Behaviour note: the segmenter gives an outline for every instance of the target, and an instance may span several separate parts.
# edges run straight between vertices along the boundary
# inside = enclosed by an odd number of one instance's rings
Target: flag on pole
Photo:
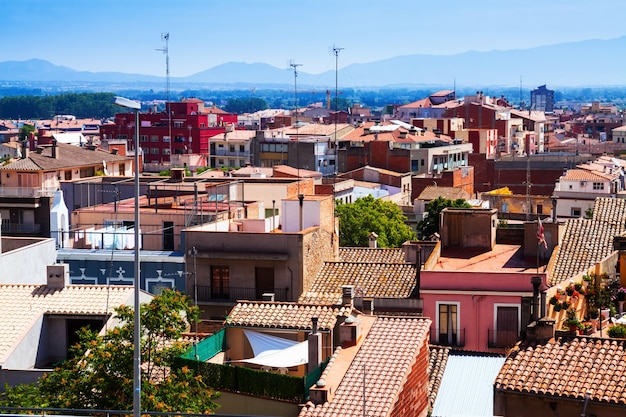
[[[544,227],[543,226],[540,218],[538,216],[537,236],[538,242],[538,246],[543,245],[547,250],[547,243],[545,239],[544,231]]]

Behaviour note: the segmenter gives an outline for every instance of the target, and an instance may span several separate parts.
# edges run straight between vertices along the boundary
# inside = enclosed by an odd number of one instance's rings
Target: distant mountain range
[[[559,44],[527,49],[480,52],[473,51],[452,55],[408,55],[367,63],[349,65],[339,70],[340,84],[349,88],[382,88],[436,85],[459,86],[517,86],[522,82],[524,86],[533,88],[546,83],[548,88],[606,86],[626,86],[626,36],[609,40],[591,40]],[[77,71],[67,67],[54,65],[45,60],[34,59],[25,61],[10,61],[0,62],[0,81],[19,82],[68,82],[103,83],[107,82],[120,84],[135,83],[162,83],[164,77],[114,72],[97,72]],[[170,77],[172,85],[197,85],[238,88],[254,87],[261,88],[288,88],[293,86],[293,70],[281,69],[262,63],[229,62],[186,77]],[[319,74],[311,74],[298,70],[298,86],[306,87],[327,88],[335,85],[335,71],[329,71]]]

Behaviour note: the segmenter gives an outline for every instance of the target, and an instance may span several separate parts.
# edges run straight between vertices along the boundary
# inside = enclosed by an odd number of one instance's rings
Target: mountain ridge
[[[626,36],[609,40],[593,39],[521,49],[482,51],[470,51],[449,55],[408,54],[371,62],[351,64],[339,69],[340,85],[351,88],[401,86],[406,85],[457,85],[461,86],[482,85],[514,86],[519,84],[536,85],[548,84],[552,87],[604,86],[617,86],[626,85],[626,56],[618,52],[626,49]],[[0,81],[36,82],[40,81],[69,82],[158,83],[165,77],[130,73],[77,71],[62,65],[56,65],[44,60],[35,58],[25,61],[0,61]],[[230,86],[245,85],[273,85],[279,88],[293,87],[293,70],[277,68],[267,63],[250,63],[230,61],[185,77],[170,77],[171,82],[179,84],[199,84]],[[298,86],[306,87],[335,86],[335,70],[314,74],[298,70]]]

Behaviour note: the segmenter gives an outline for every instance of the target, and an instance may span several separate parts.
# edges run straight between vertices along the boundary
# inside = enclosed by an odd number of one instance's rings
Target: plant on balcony
[[[568,309],[566,313],[567,317],[565,324],[569,329],[571,331],[576,331],[579,329],[583,329],[584,327],[578,318],[576,310],[572,309]]]
[[[608,336],[614,338],[626,338],[626,325],[621,324],[617,324],[615,325],[610,327],[607,332]]]
[[[549,303],[554,306],[558,303],[559,303],[559,299],[558,296],[555,295],[550,298]]]
[[[617,290],[616,297],[618,301],[626,301],[626,288],[622,287],[621,287]]]

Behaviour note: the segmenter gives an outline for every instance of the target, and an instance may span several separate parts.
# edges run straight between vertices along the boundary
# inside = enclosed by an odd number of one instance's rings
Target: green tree
[[[439,196],[438,198],[429,202],[426,206],[427,216],[417,224],[417,234],[420,239],[424,239],[428,238],[435,233],[439,233],[440,223],[440,214],[443,209],[448,207],[455,208],[472,208],[467,201],[463,199],[449,200]]]
[[[25,124],[20,128],[19,133],[19,141],[23,141],[28,139],[31,133],[35,133],[36,131],[35,127],[33,125]]]
[[[336,207],[336,214],[339,220],[339,242],[341,246],[368,246],[368,237],[371,232],[375,232],[378,236],[378,247],[400,247],[404,242],[415,238],[415,234],[405,222],[406,218],[399,206],[392,202],[375,199],[370,196],[357,199],[353,204],[341,204]]]
[[[70,349],[70,357],[34,384],[8,387],[0,398],[0,405],[9,407],[98,409],[107,410],[131,410],[133,403],[133,343],[134,313],[131,307],[123,306],[116,309],[121,325],[109,330],[102,336],[86,328],[79,330],[80,341]],[[220,394],[205,385],[201,377],[187,367],[177,368],[171,366],[174,360],[186,351],[189,346],[181,342],[183,333],[188,327],[188,323],[198,318],[198,309],[190,304],[188,297],[171,290],[167,290],[147,304],[141,305],[142,365],[142,410],[165,412],[210,413],[218,406],[214,401]]]

